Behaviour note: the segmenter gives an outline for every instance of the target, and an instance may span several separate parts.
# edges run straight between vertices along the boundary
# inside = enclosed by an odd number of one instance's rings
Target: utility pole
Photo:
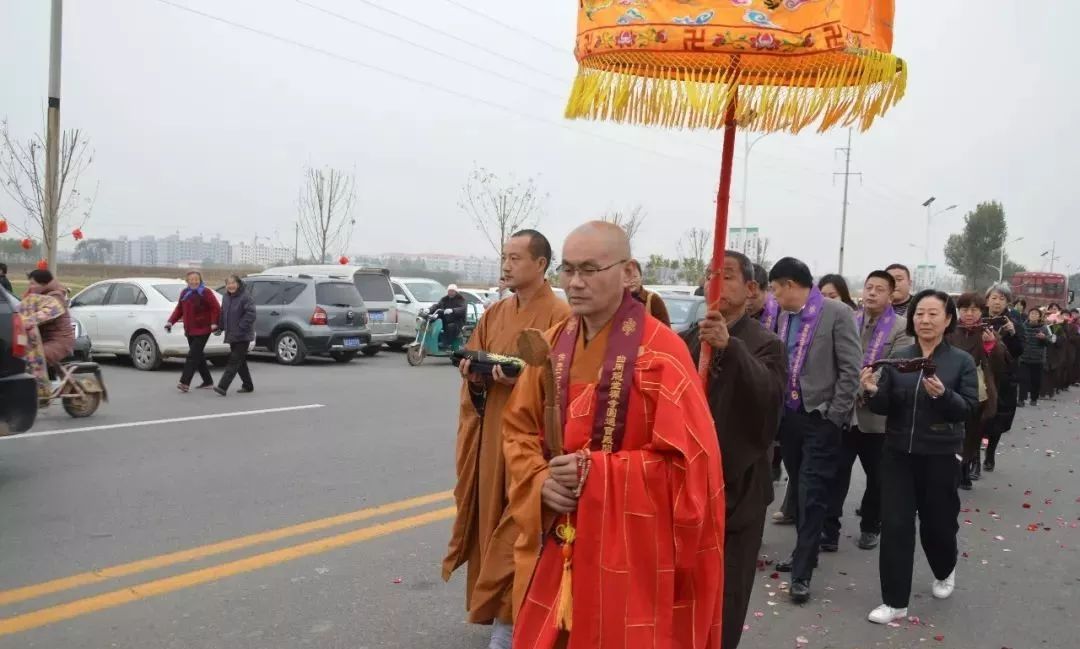
[[[298,220],[295,224],[294,235],[294,264],[299,264],[299,258],[298,254],[299,244],[299,223]]]
[[[1052,242],[1052,247],[1050,257],[1050,273],[1054,273],[1054,266],[1056,259],[1056,240]]]
[[[741,252],[745,255],[749,255],[748,244],[749,243],[747,234],[748,224],[747,218],[749,165],[750,154],[753,146],[766,136],[764,135],[759,136],[751,143],[749,131],[744,132],[744,148],[742,185],[741,226],[742,248]]]
[[[862,174],[859,172],[850,172],[851,157],[852,129],[849,127],[847,147],[838,147],[836,151],[843,151],[845,155],[845,171],[842,173],[834,173],[834,176],[844,176],[844,188],[842,212],[841,232],[839,252],[838,274],[843,275],[844,260],[845,256],[846,226],[848,206],[849,184],[850,176],[857,175],[861,178]]]
[[[61,48],[62,44],[62,0],[52,0],[51,13],[46,146],[44,211],[45,215],[45,246],[48,265],[54,270],[57,261],[59,192],[58,182],[60,123]]]

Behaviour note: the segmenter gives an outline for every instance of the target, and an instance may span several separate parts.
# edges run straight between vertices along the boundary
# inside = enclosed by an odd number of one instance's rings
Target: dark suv
[[[328,356],[341,363],[346,363],[354,359],[371,341],[367,309],[355,284],[345,279],[320,278],[302,275],[261,275],[248,277],[244,281],[256,304],[256,347],[272,351],[280,364],[301,365],[309,355]]]
[[[38,408],[36,380],[26,372],[26,366],[23,357],[27,342],[21,319],[18,315],[18,300],[4,289],[0,287],[0,435],[27,431],[31,428],[36,418]]]

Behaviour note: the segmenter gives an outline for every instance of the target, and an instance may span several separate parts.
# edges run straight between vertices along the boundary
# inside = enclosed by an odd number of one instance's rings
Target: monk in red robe
[[[510,649],[512,613],[511,599],[514,569],[513,545],[518,533],[505,511],[507,501],[502,439],[502,418],[518,379],[503,374],[497,365],[490,376],[474,372],[466,360],[459,366],[463,377],[457,445],[457,481],[455,496],[458,510],[443,568],[444,581],[463,564],[468,564],[466,579],[466,607],[469,623],[494,625],[490,649]],[[466,347],[471,350],[513,356],[518,355],[518,336],[526,328],[546,330],[569,317],[569,306],[554,294],[545,278],[553,250],[547,238],[534,230],[522,230],[514,234],[505,244],[502,257],[502,280],[514,294],[486,309]]]
[[[547,448],[544,426],[544,368],[528,367],[520,378],[503,420],[504,447],[510,486],[508,511],[517,523],[514,649],[619,649],[643,647],[658,649],[714,649],[720,647],[723,579],[724,485],[717,437],[702,385],[685,345],[673,331],[646,313],[645,307],[625,290],[629,277],[630,245],[623,230],[611,224],[593,221],[575,230],[565,242],[559,273],[573,316],[545,334],[551,345],[554,394],[561,416],[562,448]]]

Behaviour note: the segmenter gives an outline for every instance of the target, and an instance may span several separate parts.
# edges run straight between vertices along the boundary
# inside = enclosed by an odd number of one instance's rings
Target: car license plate
[[[385,312],[375,311],[377,312],[370,312],[369,314],[371,322],[383,322],[385,318]]]
[[[357,338],[348,338],[344,340],[344,346],[349,349],[356,349],[360,347],[360,340]]]

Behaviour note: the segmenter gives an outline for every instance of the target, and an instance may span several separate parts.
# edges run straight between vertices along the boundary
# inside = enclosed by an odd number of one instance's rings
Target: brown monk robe
[[[753,267],[749,259],[738,252],[727,251],[723,269],[724,291],[717,311],[709,311],[705,321],[682,334],[696,363],[699,358],[702,337],[714,350],[706,391],[720,444],[726,495],[725,568],[722,637],[722,649],[735,649],[739,644],[756,575],[756,561],[761,543],[768,505],[773,499],[771,449],[778,430],[788,369],[785,346],[780,339],[747,313],[748,299],[755,291]]]
[[[641,264],[636,260],[630,260],[631,277],[628,283],[628,287],[632,295],[646,306],[646,311],[652,316],[667,326],[671,327],[670,316],[662,297],[658,294],[642,287],[643,275]]]
[[[505,465],[502,449],[502,415],[517,381],[503,377],[481,377],[471,373],[466,362],[460,368],[466,379],[462,388],[457,446],[457,482],[455,493],[458,511],[443,568],[444,581],[463,563],[468,563],[466,583],[466,606],[468,622],[486,624],[497,621],[505,625],[512,624],[511,591],[513,565],[513,543],[517,535],[512,529],[512,521],[503,518],[507,502]],[[467,345],[468,349],[516,356],[518,334],[526,328],[549,329],[569,316],[569,305],[556,296],[544,278],[552,254],[550,244],[538,231],[526,230],[512,236],[504,247],[502,270],[504,280],[515,295],[496,303],[485,312]]]

